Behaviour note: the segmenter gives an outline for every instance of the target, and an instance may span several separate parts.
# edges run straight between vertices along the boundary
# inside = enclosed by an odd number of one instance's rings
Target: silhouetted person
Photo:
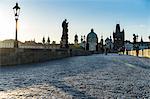
[[[128,50],[126,50],[126,55],[128,55]]]
[[[140,55],[139,54],[139,46],[137,46],[136,49],[136,56]]]
[[[125,51],[125,47],[123,45],[122,49],[123,55]]]
[[[108,53],[108,48],[106,46],[104,49],[105,55],[109,54]]]
[[[72,49],[70,49],[70,56],[72,56]]]

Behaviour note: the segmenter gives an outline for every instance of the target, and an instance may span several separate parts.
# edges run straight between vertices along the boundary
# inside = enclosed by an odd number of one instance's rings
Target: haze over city
[[[42,39],[43,35],[46,39],[49,35],[51,41],[55,41],[59,44],[62,32],[61,24],[64,19],[67,19],[69,23],[69,28],[68,26],[69,32],[68,31],[69,37],[69,41],[70,43],[74,42],[74,35],[77,34],[79,35],[79,40],[81,35],[87,35],[90,31],[91,28],[94,28],[94,30],[97,34],[100,42],[100,38],[103,34],[104,39],[107,37],[112,36],[112,34],[115,29],[115,25],[118,23],[122,26],[120,27],[125,29],[125,39],[128,40],[133,40],[133,34],[138,34],[139,36],[139,41],[142,35],[144,41],[149,41],[148,37],[150,34],[150,14],[148,10],[149,10],[150,6],[150,1],[148,0],[1,0],[0,3],[0,28],[0,40],[9,39],[14,39],[15,29],[15,23],[13,11],[12,9],[15,3],[18,2],[21,8],[21,12],[20,14],[19,21],[18,40],[23,41],[30,40],[34,40],[34,38],[36,42],[42,42]]]

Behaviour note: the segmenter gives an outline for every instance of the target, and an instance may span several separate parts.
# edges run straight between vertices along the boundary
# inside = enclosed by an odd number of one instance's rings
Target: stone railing
[[[146,57],[150,58],[150,49],[146,49],[142,50],[139,50],[139,52],[138,56],[141,57]],[[136,56],[136,50],[131,50],[133,51],[128,51],[128,55],[131,55]],[[124,53],[127,54],[127,52]]]
[[[64,58],[72,56],[80,56],[91,55],[92,53],[88,51],[85,51],[81,49],[53,49],[43,48],[45,49],[36,48],[38,49],[32,48],[0,48],[0,66],[6,66],[13,65],[24,64],[35,63],[47,61],[51,60]]]
[[[50,60],[58,59],[68,57],[70,56],[70,54],[68,50],[58,49],[30,49],[16,48],[18,49],[14,48],[0,48],[0,66],[16,65],[21,64],[35,63],[42,62]]]

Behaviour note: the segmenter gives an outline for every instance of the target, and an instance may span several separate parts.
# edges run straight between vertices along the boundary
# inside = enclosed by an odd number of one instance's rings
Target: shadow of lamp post
[[[19,8],[18,3],[16,3],[15,7],[13,7],[14,14],[16,23],[16,30],[15,37],[14,48],[18,48],[18,41],[17,37],[18,27],[18,20],[20,12],[20,6]]]

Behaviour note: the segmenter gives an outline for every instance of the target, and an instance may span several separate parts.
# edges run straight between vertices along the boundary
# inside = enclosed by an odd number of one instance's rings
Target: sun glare
[[[13,27],[14,27],[12,22],[11,19],[10,15],[12,14],[7,14],[10,12],[5,12],[5,10],[4,9],[0,9],[0,28],[1,26],[0,31],[0,36],[1,36],[0,40],[8,39],[9,37],[9,39],[12,38],[13,38],[13,33],[12,35]]]

